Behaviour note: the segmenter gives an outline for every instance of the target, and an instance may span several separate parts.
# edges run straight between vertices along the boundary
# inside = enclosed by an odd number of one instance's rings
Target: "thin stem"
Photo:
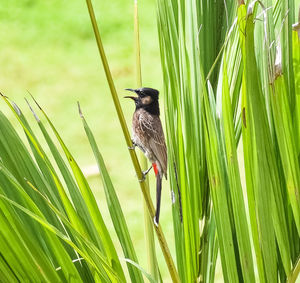
[[[141,87],[142,85],[142,78],[141,65],[140,46],[139,24],[138,11],[138,5],[137,0],[134,0],[134,27],[135,39],[136,65],[136,78],[138,87]]]
[[[291,273],[288,277],[287,283],[288,281],[288,283],[292,283],[296,282],[297,279],[300,272],[300,256],[297,260],[297,261]]]
[[[132,148],[132,142],[129,133],[120,104],[115,87],[109,67],[104,50],[101,39],[95,16],[94,11],[91,0],[86,0],[87,5],[96,40],[99,52],[103,66],[109,86],[114,104],[116,109],[119,120],[128,148]],[[154,225],[158,240],[165,258],[166,263],[168,267],[173,282],[180,282],[180,280],[172,258],[165,238],[160,225],[158,226]],[[144,180],[140,182],[140,187],[150,215],[153,220],[155,214],[155,210],[149,193],[147,189],[147,184]],[[136,154],[134,150],[128,149],[137,175],[138,180],[142,180],[143,176],[140,165],[137,158]]]

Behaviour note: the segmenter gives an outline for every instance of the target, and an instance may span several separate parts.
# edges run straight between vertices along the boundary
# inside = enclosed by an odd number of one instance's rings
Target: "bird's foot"
[[[146,176],[152,168],[152,165],[150,168],[145,171],[142,171],[142,179],[139,180],[139,182],[144,182],[146,178]]]
[[[142,178],[138,180],[140,183],[144,182],[146,178],[146,177],[142,172]]]
[[[132,146],[130,147],[129,145],[128,149],[131,150],[135,150],[136,145],[137,146],[135,142],[132,140]]]
[[[152,168],[152,166],[150,166],[150,168],[145,171],[142,172],[144,176],[145,178],[146,176]]]

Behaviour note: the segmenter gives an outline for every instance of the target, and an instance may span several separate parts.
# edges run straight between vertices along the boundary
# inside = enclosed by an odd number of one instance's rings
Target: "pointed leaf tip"
[[[78,108],[79,114],[82,119],[84,118],[83,113],[82,113],[79,101],[77,101]]]
[[[35,112],[26,98],[25,99],[25,100],[28,105],[28,106],[33,114],[35,118],[38,123],[40,122],[40,120],[36,113]]]
[[[8,97],[1,92],[0,91],[0,95],[4,98],[8,99]]]
[[[11,102],[14,109],[18,115],[19,116],[21,116],[21,110],[20,109],[15,102],[11,101],[13,102]]]
[[[40,110],[43,111],[41,107],[31,93],[27,90],[27,91],[30,95],[33,100]]]

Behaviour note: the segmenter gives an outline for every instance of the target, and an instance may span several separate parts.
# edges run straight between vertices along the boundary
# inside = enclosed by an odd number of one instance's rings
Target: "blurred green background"
[[[100,209],[114,239],[116,239],[107,208],[99,176],[94,174],[96,165],[78,114],[76,102],[80,101],[82,110],[96,137],[121,203],[141,265],[146,268],[147,264],[144,235],[143,201],[122,133],[117,118],[100,60],[86,6],[85,0],[9,0],[0,4],[0,91],[18,104],[33,126],[36,134],[40,136],[34,120],[23,97],[30,99],[28,91],[34,96],[49,116],[84,172],[93,175],[88,179],[98,200]],[[126,93],[123,89],[136,87],[133,23],[133,1],[111,0],[102,1],[96,0],[94,5],[105,49],[128,125],[131,127],[131,119],[134,108],[133,102],[122,98]],[[142,69],[143,85],[162,90],[162,82],[156,20],[156,1],[145,0],[139,2]],[[165,181],[162,199],[161,220],[162,227],[174,256],[173,232],[171,218],[171,201],[168,187]],[[169,277],[158,245],[157,252],[163,278]],[[0,103],[0,110],[7,114],[12,122],[18,125],[4,103]],[[150,181],[154,196],[154,180],[152,171]]]

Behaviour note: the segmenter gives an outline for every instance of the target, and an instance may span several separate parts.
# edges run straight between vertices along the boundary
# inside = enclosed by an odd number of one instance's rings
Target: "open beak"
[[[133,96],[124,96],[124,98],[129,98],[135,101],[137,100],[137,97]],[[134,89],[124,89],[128,91],[135,92],[136,94],[136,90]]]
[[[137,92],[136,91],[135,89],[128,89],[130,88],[126,89],[125,90],[133,92]]]
[[[131,96],[124,96],[124,98],[129,98],[135,101],[136,101],[137,97]]]

